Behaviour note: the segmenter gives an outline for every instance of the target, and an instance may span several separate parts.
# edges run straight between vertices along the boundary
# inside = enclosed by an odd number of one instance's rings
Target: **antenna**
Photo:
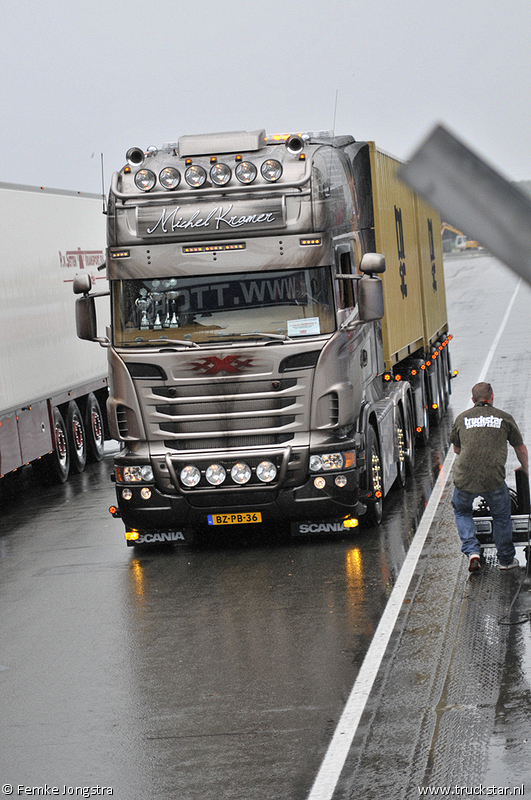
[[[104,184],[104,155],[102,151],[101,156],[101,169],[102,191],[102,196],[103,208],[102,212],[105,216],[107,213],[107,205]]]
[[[334,138],[335,138],[335,133],[336,117],[337,113],[338,97],[338,89],[336,89],[335,100],[334,113],[332,130]]]

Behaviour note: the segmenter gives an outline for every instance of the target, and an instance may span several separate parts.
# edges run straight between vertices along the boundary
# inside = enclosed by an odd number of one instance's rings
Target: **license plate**
[[[218,514],[208,515],[208,525],[221,525],[244,524],[258,523],[262,522],[262,517],[260,512],[245,512],[239,513]]]

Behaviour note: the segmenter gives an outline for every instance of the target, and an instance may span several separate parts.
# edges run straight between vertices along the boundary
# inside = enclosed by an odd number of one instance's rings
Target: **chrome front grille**
[[[307,374],[301,378],[294,377],[264,380],[254,377],[224,380],[219,378],[209,382],[199,379],[193,383],[177,381],[163,386],[149,386],[147,381],[137,381],[151,438],[163,442],[166,447],[179,451],[191,450],[273,446],[292,441],[298,431],[307,431],[309,427],[306,415]]]

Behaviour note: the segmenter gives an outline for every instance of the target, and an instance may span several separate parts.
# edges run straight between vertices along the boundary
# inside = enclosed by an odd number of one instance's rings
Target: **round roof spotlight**
[[[261,172],[262,176],[266,181],[271,182],[275,182],[281,177],[282,173],[282,165],[277,160],[271,159],[264,162],[261,167]]]
[[[181,178],[180,172],[176,169],[171,167],[167,167],[162,170],[159,175],[159,180],[161,184],[164,188],[169,190],[177,188],[180,182]]]
[[[255,165],[251,162],[245,161],[241,161],[237,166],[235,170],[236,178],[243,184],[248,184],[252,183],[255,179],[257,175],[257,169]]]
[[[126,160],[129,165],[134,167],[139,166],[143,163],[144,157],[144,153],[142,149],[136,147],[132,147],[127,151],[126,156]]]
[[[286,148],[290,154],[296,155],[300,153],[304,148],[304,143],[303,139],[299,136],[295,135],[291,135],[286,141]]]
[[[147,155],[153,157],[157,156],[159,151],[157,147],[153,145],[152,145],[147,148]]]
[[[207,176],[205,170],[200,166],[196,165],[192,165],[186,170],[185,175],[185,179],[189,186],[193,188],[199,188],[204,185]]]
[[[228,184],[231,178],[232,174],[230,168],[225,164],[221,163],[217,163],[213,165],[210,171],[210,177],[213,183],[218,186],[222,186]]]
[[[156,182],[156,177],[154,173],[150,170],[146,169],[140,169],[135,175],[134,181],[138,189],[145,192],[149,191],[155,186]]]

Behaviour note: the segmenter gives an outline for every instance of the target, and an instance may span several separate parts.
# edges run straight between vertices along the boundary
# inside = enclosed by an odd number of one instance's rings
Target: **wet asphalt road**
[[[115,498],[110,480],[111,456],[61,487],[41,489],[28,473],[11,487],[12,495],[4,499],[0,533],[0,784],[28,787],[112,787],[114,797],[135,800],[154,798],[189,800],[305,800],[397,575],[445,455],[453,414],[463,409],[514,288],[517,278],[488,256],[463,257],[446,261],[453,363],[461,375],[453,384],[452,406],[426,450],[418,450],[415,477],[409,481],[407,492],[393,491],[381,528],[358,531],[351,538],[269,542],[244,537],[229,544],[136,553],[125,546],[121,524],[106,511]],[[500,344],[490,374],[499,404],[513,413],[523,430],[531,429],[526,387],[531,371],[516,370],[517,360],[530,358],[518,344],[530,292],[524,287],[515,305],[515,321]]]

